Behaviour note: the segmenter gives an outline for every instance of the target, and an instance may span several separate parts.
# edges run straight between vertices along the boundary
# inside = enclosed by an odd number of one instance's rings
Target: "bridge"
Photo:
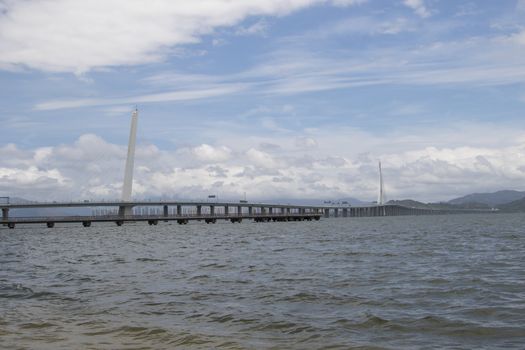
[[[225,220],[234,223],[239,223],[245,220],[252,220],[258,222],[309,221],[332,217],[369,217],[415,215],[432,215],[441,214],[486,212],[486,210],[443,210],[405,207],[398,205],[351,206],[347,205],[313,206],[284,204],[237,202],[172,201],[134,201],[130,202],[114,201],[99,201],[91,202],[41,202],[17,204],[0,204],[2,214],[1,225],[13,228],[20,224],[46,224],[49,228],[54,227],[56,223],[80,223],[85,227],[89,227],[94,223],[113,222],[120,226],[127,222],[146,222],[150,225],[156,225],[160,222],[174,221],[180,224],[186,224],[191,221],[202,221],[209,224],[215,223],[219,220]],[[48,208],[88,208],[92,210],[92,215],[50,216],[31,217],[17,216],[10,216],[10,211],[18,209],[36,209]]]

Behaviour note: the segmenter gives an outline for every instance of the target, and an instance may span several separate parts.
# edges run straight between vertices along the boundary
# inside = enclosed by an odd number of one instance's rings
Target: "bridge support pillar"
[[[229,206],[225,205],[224,208],[224,213],[226,217],[229,213]]]
[[[120,217],[124,217],[133,215],[133,206],[127,205],[123,205],[119,206],[118,216]]]
[[[237,215],[240,216],[242,215],[242,208],[243,207],[239,206],[237,208]]]
[[[9,208],[2,208],[2,220],[7,221],[9,217]]]
[[[338,208],[335,208],[334,211],[334,217],[338,217],[339,216],[339,212]]]
[[[325,218],[329,218],[330,214],[330,210],[328,209],[324,209],[324,216]]]
[[[342,216],[344,217],[348,217],[348,210],[347,208],[343,208],[342,212]]]
[[[211,216],[215,215],[215,206],[211,205],[213,206],[210,206],[210,215],[213,215]]]
[[[182,207],[181,205],[177,205],[176,212],[178,216],[182,215]]]
[[[168,211],[168,207],[169,206],[165,205],[163,207],[163,216],[166,217],[169,215]]]
[[[251,215],[253,214],[253,207],[249,206],[251,207],[248,207],[248,214]]]
[[[201,205],[197,205],[197,215],[200,216],[202,211],[202,207]]]
[[[273,213],[273,208],[271,207],[269,207],[268,211],[271,216]]]

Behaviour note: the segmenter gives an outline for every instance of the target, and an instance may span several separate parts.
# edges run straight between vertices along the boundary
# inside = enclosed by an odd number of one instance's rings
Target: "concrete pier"
[[[8,220],[9,216],[9,208],[2,208],[2,220],[4,221]]]

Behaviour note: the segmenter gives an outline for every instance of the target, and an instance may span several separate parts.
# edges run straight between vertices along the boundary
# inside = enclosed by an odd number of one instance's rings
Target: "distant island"
[[[425,203],[409,199],[403,200],[393,200],[388,202],[388,204],[394,204],[411,207],[431,209],[495,209],[504,212],[525,212],[525,191],[505,190],[489,193],[474,193],[445,202],[429,203]]]

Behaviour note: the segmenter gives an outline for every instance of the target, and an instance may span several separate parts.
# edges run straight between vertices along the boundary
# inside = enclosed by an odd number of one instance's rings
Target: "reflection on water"
[[[224,349],[265,348],[374,348],[441,348],[466,349],[523,348],[525,341],[525,216],[496,214],[485,216],[471,215],[415,217],[343,218],[313,222],[218,224],[214,225],[194,224],[182,226],[166,223],[155,226],[132,224],[122,227],[98,225],[88,228],[66,225],[52,229],[32,226],[13,230],[0,229],[0,348],[69,349],[73,348],[124,349],[220,348]]]

